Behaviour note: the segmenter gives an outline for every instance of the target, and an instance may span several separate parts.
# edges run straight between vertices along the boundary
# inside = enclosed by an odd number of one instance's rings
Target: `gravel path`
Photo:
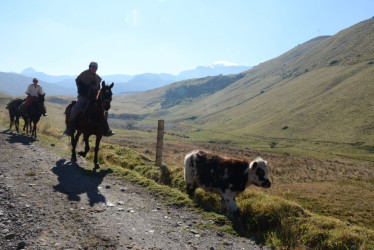
[[[0,249],[263,249],[247,238],[233,237],[221,232],[200,229],[197,225],[213,222],[203,220],[198,214],[182,208],[175,208],[166,206],[140,186],[125,182],[111,175],[110,171],[100,171],[96,173],[81,168],[85,163],[85,159],[79,158],[78,163],[74,164],[42,147],[35,145],[30,138],[0,128]]]

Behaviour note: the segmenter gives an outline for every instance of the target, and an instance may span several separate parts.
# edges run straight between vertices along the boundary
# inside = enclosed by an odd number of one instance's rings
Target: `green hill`
[[[373,96],[374,88],[374,19],[369,19],[344,30],[333,36],[318,37],[298,46],[284,54],[237,75],[212,77],[183,81],[151,91],[117,98],[114,102],[114,113],[145,113],[147,118],[184,121],[189,124],[212,130],[262,141],[257,145],[272,143],[281,147],[300,146],[306,141],[321,148],[327,143],[340,148],[339,143],[358,146],[367,153],[372,152],[374,143],[374,108],[374,100]],[[211,133],[209,137],[223,138],[222,134]],[[231,136],[230,141],[234,142],[240,140]],[[247,144],[255,143],[247,140]]]
[[[8,103],[10,99],[11,101],[11,96],[5,94],[1,92],[0,93],[0,106],[3,107],[1,106],[5,107]],[[8,113],[8,110],[4,109],[5,110],[1,110],[0,112]]]
[[[10,96],[5,94],[1,92],[0,93],[0,98],[10,98]]]

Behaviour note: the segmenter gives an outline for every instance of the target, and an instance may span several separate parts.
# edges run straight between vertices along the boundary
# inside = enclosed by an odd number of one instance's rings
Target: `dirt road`
[[[96,173],[81,168],[86,163],[81,157],[76,164],[72,164],[68,159],[63,159],[46,148],[35,145],[29,137],[13,133],[0,127],[0,249],[184,249],[262,249],[249,239],[229,236],[225,233],[202,229],[196,226],[200,224],[213,223],[203,219],[196,213],[184,209],[165,206],[142,187],[124,182],[114,176],[108,171],[101,171]]]

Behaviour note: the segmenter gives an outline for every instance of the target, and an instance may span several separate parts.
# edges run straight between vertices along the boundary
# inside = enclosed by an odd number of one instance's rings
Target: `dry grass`
[[[266,191],[258,188],[251,188],[238,198],[238,203],[243,213],[246,225],[251,232],[257,232],[258,236],[271,245],[277,247],[287,246],[292,247],[306,246],[316,248],[344,249],[344,247],[370,247],[373,241],[371,232],[355,226],[355,225],[373,229],[373,184],[374,176],[372,163],[368,163],[344,159],[340,160],[326,160],[295,157],[284,155],[277,155],[240,149],[221,144],[198,144],[186,139],[181,142],[166,136],[164,145],[163,160],[165,164],[161,170],[153,166],[154,153],[156,144],[154,131],[143,133],[136,131],[130,131],[120,130],[115,137],[105,138],[104,142],[116,144],[112,145],[103,143],[100,153],[100,163],[116,165],[126,169],[126,175],[138,176],[136,182],[154,186],[155,192],[164,196],[162,188],[147,180],[163,183],[177,190],[184,190],[183,175],[183,159],[186,153],[197,148],[209,150],[220,154],[252,159],[259,155],[268,160],[270,172],[273,184],[272,188]],[[219,198],[201,191],[197,194],[195,202],[209,211],[218,211]],[[39,126],[40,133],[52,137],[48,140],[55,140],[62,131],[53,129],[46,119]],[[181,192],[176,192],[176,199],[168,198],[171,203],[179,205],[188,201],[184,197],[181,204]],[[0,116],[4,124],[8,122],[6,113],[1,112]],[[364,244],[366,236],[369,245]],[[343,245],[337,245],[340,240]],[[65,144],[64,151],[68,148]]]
[[[370,215],[374,213],[374,168],[371,163],[361,162],[344,159],[331,161],[327,160],[294,157],[290,156],[269,154],[240,149],[224,145],[210,144],[201,144],[164,142],[163,161],[166,165],[173,166],[182,171],[184,157],[186,153],[197,148],[209,150],[224,155],[229,155],[242,158],[252,159],[260,155],[268,161],[268,165],[270,172],[270,177],[273,183],[272,188],[266,190],[250,187],[257,191],[282,197],[299,203],[311,211],[322,215],[335,217],[354,225],[359,225],[374,229],[374,218]],[[154,151],[155,153],[156,142],[146,138],[134,137],[129,135],[115,138],[105,139],[105,141],[128,147],[140,152],[151,160],[155,159]]]
[[[273,186],[265,193],[263,189],[252,187],[236,198],[240,209],[244,227],[241,232],[246,236],[255,234],[256,238],[273,247],[280,247],[295,248],[304,247],[321,249],[372,248],[374,240],[374,231],[366,229],[372,226],[372,218],[368,219],[372,205],[373,195],[371,191],[373,187],[369,180],[366,182],[361,179],[369,172],[364,165],[356,171],[352,171],[356,166],[351,162],[326,161],[288,157],[285,161],[283,156],[263,154],[264,158],[269,159],[269,167],[281,160],[285,171],[284,177],[281,171],[273,175]],[[151,158],[154,144],[146,140],[142,141],[138,138],[117,140],[116,144],[120,141],[136,150],[136,156],[132,155],[132,150],[113,145],[102,147],[111,151],[102,152],[105,158],[113,164],[134,170],[142,176],[176,189],[184,190],[182,161],[186,151],[194,149],[196,145],[165,143],[164,160],[173,163],[163,165],[160,169],[154,166],[152,160],[141,155],[147,154]],[[198,206],[206,211],[218,213],[219,209],[219,196],[207,193],[201,189],[197,189],[194,200]],[[225,146],[214,145],[202,146],[198,147],[228,155],[244,156],[251,159],[260,153],[248,152]],[[339,168],[343,169],[342,175],[332,175]],[[316,172],[312,177],[305,179],[309,171]],[[356,197],[359,192],[363,195],[362,200]],[[217,224],[227,224],[218,219]],[[320,185],[316,188],[315,183],[324,185]],[[310,181],[314,178],[320,181]],[[361,192],[368,189],[366,193]],[[352,202],[347,202],[350,198]],[[360,203],[358,207],[354,205]],[[299,177],[298,181],[294,180]]]

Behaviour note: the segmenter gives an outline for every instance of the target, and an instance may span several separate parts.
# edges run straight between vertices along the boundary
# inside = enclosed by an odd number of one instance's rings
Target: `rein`
[[[103,89],[102,87],[98,92],[96,97],[96,101],[97,101],[99,105],[98,105],[100,109],[101,109],[105,110],[104,105],[104,103],[109,102],[109,103],[111,102],[111,98],[105,99],[102,98],[102,96],[101,92]]]

